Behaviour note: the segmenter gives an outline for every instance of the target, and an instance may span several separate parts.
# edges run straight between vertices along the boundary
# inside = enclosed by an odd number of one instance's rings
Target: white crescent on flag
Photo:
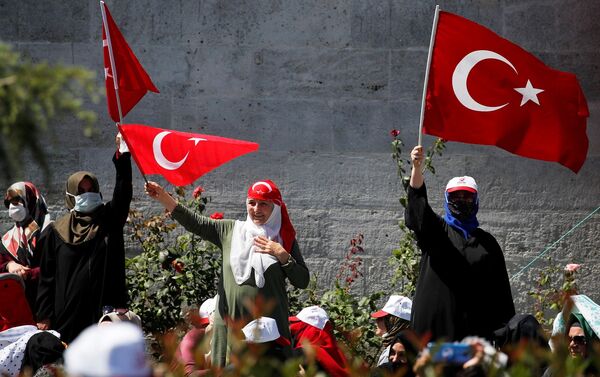
[[[175,170],[182,166],[185,162],[189,154],[189,150],[185,155],[180,161],[176,162],[171,161],[167,159],[164,155],[162,151],[162,141],[167,135],[171,133],[170,131],[162,131],[156,135],[153,141],[153,149],[154,157],[157,163],[163,168],[169,170]],[[189,138],[188,140],[194,141],[194,147],[201,141],[207,141],[207,139],[199,138]]]
[[[477,64],[483,60],[490,59],[498,60],[508,65],[517,73],[517,71],[510,61],[501,55],[495,52],[487,50],[476,50],[466,55],[457,65],[452,76],[452,87],[457,98],[464,106],[473,111],[486,112],[496,111],[508,105],[508,103],[498,106],[486,106],[476,101],[470,94],[467,87],[467,80],[471,71]]]

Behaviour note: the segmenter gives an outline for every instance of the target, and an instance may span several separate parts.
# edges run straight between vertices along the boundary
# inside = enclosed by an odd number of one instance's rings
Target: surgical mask
[[[101,205],[103,204],[101,194],[96,192],[88,192],[75,196],[69,193],[66,194],[75,198],[75,205],[73,209],[75,211],[83,213],[91,213]]]
[[[12,219],[16,222],[20,222],[24,220],[27,216],[28,212],[27,210],[22,203],[14,204],[11,203],[9,206],[8,212],[11,219]]]

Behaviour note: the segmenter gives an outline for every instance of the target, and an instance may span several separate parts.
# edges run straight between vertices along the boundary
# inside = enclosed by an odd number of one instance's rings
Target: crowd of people
[[[4,202],[14,226],[3,235],[0,251],[0,375],[17,376],[26,371],[30,373],[50,372],[48,365],[64,365],[64,371],[71,376],[119,376],[146,377],[158,373],[152,369],[142,328],[143,319],[128,309],[123,232],[133,194],[130,156],[116,137],[117,150],[112,159],[117,176],[111,201],[104,202],[96,176],[84,170],[70,175],[65,186],[66,214],[52,222],[43,196],[31,182],[16,182],[7,189]],[[369,373],[374,376],[455,376],[483,376],[506,369],[521,359],[523,346],[546,349],[549,339],[533,316],[516,314],[502,250],[492,235],[478,227],[479,191],[474,179],[467,176],[452,178],[445,187],[445,216],[439,216],[429,205],[422,169],[424,155],[421,145],[411,151],[412,168],[405,219],[408,228],[413,231],[422,254],[416,292],[413,299],[392,293],[381,309],[371,314],[376,335],[381,338],[381,351]],[[205,301],[199,308],[198,317],[181,341],[171,363],[171,372],[191,376],[216,375],[238,375],[250,359],[261,375],[280,375],[280,367],[290,361],[296,364],[292,374],[302,376],[321,374],[336,377],[352,376],[356,368],[353,358],[337,343],[334,324],[324,308],[311,305],[291,316],[286,288],[288,283],[300,289],[308,287],[309,276],[282,193],[271,179],[253,182],[246,193],[246,220],[212,219],[186,208],[155,181],[145,184],[146,195],[160,203],[183,228],[218,246],[222,255],[222,267],[216,296]],[[600,332],[600,307],[584,295],[573,295],[563,311],[557,315],[550,344],[554,352],[567,349],[575,360],[594,360]],[[564,376],[564,366],[545,362],[530,370],[531,375]],[[599,375],[599,366],[590,361],[585,364],[585,375]]]

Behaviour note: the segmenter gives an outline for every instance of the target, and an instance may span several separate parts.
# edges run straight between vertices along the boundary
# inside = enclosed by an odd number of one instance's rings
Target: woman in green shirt
[[[154,182],[149,182],[146,186],[146,192],[152,198],[158,201],[171,213],[173,218],[191,232],[213,243],[221,249],[223,257],[222,272],[219,284],[219,297],[215,314],[215,325],[212,346],[212,358],[213,366],[223,366],[227,363],[230,346],[229,341],[234,336],[239,339],[244,339],[239,329],[258,316],[267,316],[276,319],[280,334],[290,340],[288,299],[286,289],[286,277],[296,288],[306,288],[309,281],[309,273],[301,254],[295,236],[295,232],[279,190],[271,180],[257,181],[249,188],[246,202],[247,216],[246,221],[232,220],[215,220],[199,215],[177,203],[161,186]],[[239,333],[234,334],[232,327],[226,325],[234,321]]]

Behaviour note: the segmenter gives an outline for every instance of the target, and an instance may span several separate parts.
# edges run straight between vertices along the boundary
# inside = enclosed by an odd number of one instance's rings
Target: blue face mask
[[[102,197],[100,193],[92,192],[88,192],[75,196],[69,193],[66,194],[75,197],[75,205],[73,209],[75,211],[83,213],[91,213],[96,209],[103,204]]]

